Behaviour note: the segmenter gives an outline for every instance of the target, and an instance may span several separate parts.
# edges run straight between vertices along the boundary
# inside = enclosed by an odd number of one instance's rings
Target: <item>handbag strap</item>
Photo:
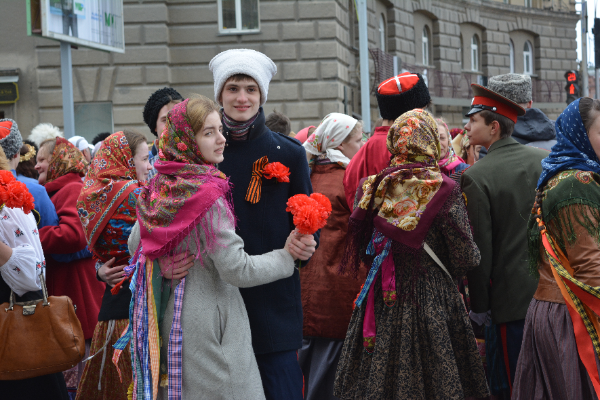
[[[40,272],[39,276],[42,289],[43,299],[43,306],[49,306],[47,290],[44,274],[44,267],[40,268]],[[4,311],[12,311],[14,304],[21,305],[28,305],[36,303],[39,303],[39,300],[35,300],[24,302],[15,302],[15,296],[14,292],[11,287],[11,291],[9,299],[9,307]]]
[[[432,258],[441,269],[452,279],[452,277],[448,270],[446,268],[428,244],[424,242],[423,246],[428,255]]]

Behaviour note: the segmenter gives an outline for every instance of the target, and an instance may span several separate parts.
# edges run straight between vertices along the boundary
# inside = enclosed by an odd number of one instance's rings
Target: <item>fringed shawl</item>
[[[134,189],[139,187],[131,149],[123,132],[117,132],[106,138],[93,160],[84,181],[83,187],[77,202],[78,212],[89,247],[92,249],[106,225],[118,208]]]
[[[230,219],[234,223],[233,208],[230,198],[230,186],[227,177],[214,166],[206,162],[197,145],[195,135],[187,119],[186,110],[188,99],[178,104],[169,112],[166,129],[159,140],[159,160],[155,164],[158,173],[143,190],[138,201],[137,215],[140,223],[141,241],[144,255],[152,260],[173,251],[197,226],[218,199],[222,198]],[[210,248],[213,244],[214,234],[213,227],[202,225],[206,238],[206,246]]]
[[[540,258],[541,234],[537,223],[538,209],[541,210],[543,222],[549,226],[554,226],[557,232],[551,231],[560,248],[565,252],[567,243],[573,243],[576,239],[573,229],[573,224],[578,223],[587,229],[591,236],[600,242],[600,193],[598,189],[600,174],[600,165],[598,157],[591,145],[580,115],[578,99],[570,104],[561,114],[555,124],[557,141],[549,155],[542,162],[543,171],[538,181],[536,200],[528,224],[529,250],[529,268],[533,275],[537,277]],[[572,221],[559,211],[563,208],[574,204],[586,207],[580,207],[571,215]],[[593,218],[588,217],[588,213],[593,214]]]

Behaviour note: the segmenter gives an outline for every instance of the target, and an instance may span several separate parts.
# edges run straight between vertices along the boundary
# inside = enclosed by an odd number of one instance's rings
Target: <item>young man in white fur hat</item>
[[[215,99],[223,108],[223,133],[227,140],[224,161],[218,166],[230,179],[233,184],[233,201],[238,222],[237,233],[243,238],[246,252],[251,255],[261,254],[283,247],[287,236],[294,228],[291,214],[286,211],[286,201],[295,194],[312,194],[312,188],[305,151],[298,141],[278,133],[274,133],[265,126],[265,115],[262,107],[267,99],[269,83],[277,71],[275,64],[265,55],[253,50],[235,49],[220,53],[211,60],[209,67],[213,73]],[[297,360],[297,351],[302,345],[303,320],[299,274],[297,270],[292,277],[257,287],[240,289],[248,314],[252,335],[253,346],[261,376],[266,399],[302,400],[303,376]],[[260,171],[267,162],[280,162],[290,169],[289,182],[279,182],[275,179],[265,179]]]

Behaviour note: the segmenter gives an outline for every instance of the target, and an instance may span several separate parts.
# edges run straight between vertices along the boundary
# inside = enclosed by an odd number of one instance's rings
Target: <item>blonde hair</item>
[[[10,170],[10,166],[7,158],[1,146],[0,149],[0,170],[6,170],[6,171]]]
[[[202,95],[195,94],[190,97],[186,107],[186,112],[189,124],[195,133],[201,131],[204,125],[206,119],[209,114],[215,111],[219,113],[221,118],[221,114],[220,107],[212,100]]]

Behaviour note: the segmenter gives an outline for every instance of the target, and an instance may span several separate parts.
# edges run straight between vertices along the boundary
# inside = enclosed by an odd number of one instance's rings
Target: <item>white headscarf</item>
[[[350,161],[340,150],[336,149],[348,136],[352,131],[358,121],[356,119],[344,114],[338,113],[329,113],[322,121],[313,133],[303,145],[306,151],[321,158],[325,157],[334,162],[346,167]]]

